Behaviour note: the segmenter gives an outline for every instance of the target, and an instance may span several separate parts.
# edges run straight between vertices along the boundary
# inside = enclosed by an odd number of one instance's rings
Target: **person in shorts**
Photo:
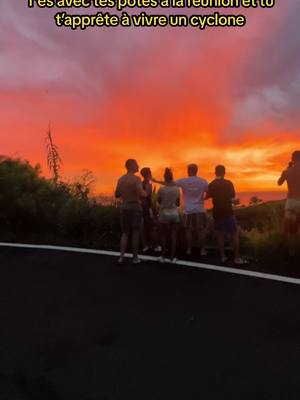
[[[187,168],[188,177],[173,181],[182,190],[183,198],[183,220],[186,237],[186,255],[191,255],[192,244],[193,236],[195,236],[200,249],[200,253],[203,257],[208,254],[205,248],[205,236],[207,221],[207,216],[204,204],[205,195],[208,189],[208,182],[204,179],[197,176],[198,172],[198,166],[195,164],[189,164]]]
[[[132,241],[133,263],[136,264],[141,262],[138,256],[139,242],[139,238],[143,220],[142,207],[142,199],[147,197],[148,193],[143,188],[141,179],[135,175],[139,170],[139,167],[137,161],[133,159],[128,159],[125,164],[127,173],[121,177],[118,181],[115,193],[116,198],[120,198],[122,201],[121,216],[121,224],[122,232],[120,244],[120,257],[118,261],[119,263],[123,263],[128,241],[129,234],[132,233]]]
[[[152,194],[153,190],[151,181],[152,177],[151,169],[147,167],[143,167],[140,172],[143,179],[142,184],[143,188],[147,193],[147,197],[142,198],[143,220],[143,226],[141,231],[142,245],[143,252],[146,252],[153,247],[154,252],[160,252],[162,248],[158,245],[157,236],[157,229],[154,210],[153,211]]]
[[[288,187],[288,196],[285,207],[285,231],[288,237],[289,247],[289,252],[290,256],[295,256],[297,247],[297,242],[300,230],[300,151],[295,151],[292,155],[292,160],[289,164],[288,168],[283,171],[278,181],[278,185],[281,186],[286,182]]]
[[[162,255],[159,260],[164,263],[165,259],[166,253],[167,240],[170,239],[170,258],[172,263],[176,263],[176,249],[177,229],[179,221],[179,213],[178,208],[180,204],[180,191],[178,187],[174,184],[172,171],[166,167],[164,175],[164,185],[159,189],[158,193],[159,213],[158,218],[160,230],[160,236],[162,247]]]
[[[206,198],[212,198],[213,206],[214,227],[219,251],[222,263],[226,262],[227,258],[225,254],[225,239],[228,234],[230,237],[234,253],[234,263],[238,265],[245,263],[240,257],[239,246],[239,237],[236,219],[233,214],[233,209],[232,205],[236,195],[233,183],[225,178],[226,171],[224,166],[218,165],[215,170],[216,179],[211,182],[208,186],[208,190]]]
[[[185,230],[186,242],[186,253],[189,257],[191,255],[193,236],[195,236],[200,249],[200,253],[203,257],[208,254],[205,248],[205,237],[207,221],[207,216],[204,204],[205,195],[208,188],[208,182],[204,179],[197,176],[198,172],[198,166],[195,164],[189,164],[187,168],[188,177],[173,181],[175,185],[181,188],[183,196],[183,221]],[[164,185],[164,182],[153,179],[154,182]]]

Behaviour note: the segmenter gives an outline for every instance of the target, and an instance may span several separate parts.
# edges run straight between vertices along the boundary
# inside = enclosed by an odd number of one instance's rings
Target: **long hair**
[[[173,174],[170,168],[166,168],[164,174],[164,179],[166,183],[171,183],[173,180]]]

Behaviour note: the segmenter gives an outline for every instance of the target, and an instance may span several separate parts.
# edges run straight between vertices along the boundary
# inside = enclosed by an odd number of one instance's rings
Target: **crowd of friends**
[[[247,262],[240,257],[238,225],[233,210],[233,206],[236,202],[236,193],[233,183],[225,178],[226,170],[222,164],[215,167],[215,179],[209,183],[203,178],[198,176],[198,166],[190,163],[187,168],[187,177],[175,181],[171,169],[166,168],[164,174],[164,180],[160,181],[153,178],[150,168],[142,168],[140,172],[143,179],[136,175],[139,171],[139,165],[135,159],[128,159],[125,164],[127,172],[118,181],[115,193],[116,197],[122,199],[121,216],[122,234],[121,238],[119,263],[123,263],[129,237],[131,233],[133,260],[133,264],[141,263],[138,253],[141,241],[144,253],[153,247],[154,251],[162,253],[157,259],[162,263],[166,261],[167,251],[169,254],[171,263],[176,263],[177,232],[180,221],[181,191],[183,203],[183,224],[185,233],[186,255],[191,256],[193,239],[196,239],[199,247],[199,255],[205,257],[207,253],[205,240],[207,224],[207,214],[205,206],[205,200],[212,199],[213,209],[214,229],[221,263],[225,263],[227,259],[225,252],[225,241],[226,237],[230,238],[234,256],[234,263],[239,266]],[[292,160],[282,173],[278,181],[280,186],[287,182],[288,188],[288,197],[285,208],[285,231],[288,237],[290,256],[295,254],[300,226],[300,151],[295,151],[292,155]],[[153,191],[152,182],[161,185],[157,193],[158,214],[153,204]]]

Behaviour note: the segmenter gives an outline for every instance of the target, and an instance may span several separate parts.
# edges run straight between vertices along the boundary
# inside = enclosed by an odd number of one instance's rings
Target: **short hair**
[[[226,168],[222,165],[218,165],[217,167],[216,165],[215,172],[216,176],[224,176],[226,172]]]
[[[128,159],[125,164],[126,169],[128,170],[132,169],[135,164],[136,166],[137,161],[134,159]]]
[[[300,151],[298,150],[296,151],[294,151],[292,155],[292,161],[295,162],[300,162]]]
[[[198,170],[198,166],[195,164],[189,164],[188,166],[188,170],[189,174],[193,176],[197,175]]]
[[[143,168],[142,168],[140,172],[143,178],[145,178],[145,179],[149,177],[150,175],[151,177],[151,169],[149,167],[145,167]]]
[[[169,183],[173,181],[173,174],[170,168],[166,168],[164,174],[164,179],[166,183]]]

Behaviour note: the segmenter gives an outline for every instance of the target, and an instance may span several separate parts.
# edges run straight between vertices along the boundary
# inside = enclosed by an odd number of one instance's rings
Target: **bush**
[[[84,245],[100,247],[106,246],[108,247],[115,246],[118,241],[118,227],[119,221],[117,208],[112,206],[101,206],[87,196],[88,192],[87,188],[80,183],[67,184],[62,182],[56,185],[52,180],[42,177],[39,165],[33,167],[26,161],[1,157],[0,162],[0,236],[1,240],[36,242],[43,243],[54,243]]]

